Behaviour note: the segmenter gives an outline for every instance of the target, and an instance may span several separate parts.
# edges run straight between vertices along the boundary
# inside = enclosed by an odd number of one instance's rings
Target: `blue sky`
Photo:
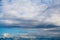
[[[10,29],[6,28],[0,28],[1,31],[0,32],[2,34],[6,33],[15,34],[26,33],[34,33],[39,31],[36,29],[29,29],[17,28],[8,28]]]
[[[32,33],[31,32],[40,34],[38,33],[41,33],[43,36],[44,32],[46,36],[48,34],[50,33],[52,33],[53,36],[53,34],[56,35],[54,33],[58,34],[58,36],[60,32],[55,32],[53,30],[58,31],[60,29],[60,0],[1,0],[0,3],[0,34],[8,33],[13,34],[26,33],[24,32],[30,33],[28,32]],[[23,28],[32,28],[28,30],[29,29],[20,29]],[[31,29],[33,28],[41,28],[39,29]],[[13,30],[13,31],[12,32],[12,30]],[[50,31],[51,30],[53,31]],[[41,32],[39,32],[39,31],[40,31]],[[57,30],[57,29],[58,29],[58,30]],[[50,34],[50,35],[51,35],[51,34]]]

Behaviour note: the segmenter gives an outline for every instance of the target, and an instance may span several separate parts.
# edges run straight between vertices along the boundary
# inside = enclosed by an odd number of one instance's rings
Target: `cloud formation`
[[[34,27],[40,25],[41,24],[45,25],[43,24],[48,24],[44,26],[46,26],[50,24],[57,25],[55,26],[60,26],[60,18],[59,20],[60,16],[59,17],[60,14],[59,9],[60,11],[59,7],[60,8],[59,4],[60,6],[59,0],[58,0],[55,2],[56,1],[50,0],[36,0],[38,1],[34,0],[20,0],[16,1],[18,0],[12,0],[14,1],[10,0],[12,1],[6,0],[2,0],[3,4],[2,8],[4,9],[2,11],[4,12],[0,13],[1,14],[0,17],[0,25],[2,23],[8,25],[12,25],[16,26],[17,24],[17,26],[26,27]],[[54,2],[54,4],[52,3]],[[53,6],[52,7],[52,5],[53,5]],[[57,6],[56,7],[56,5],[57,5]]]

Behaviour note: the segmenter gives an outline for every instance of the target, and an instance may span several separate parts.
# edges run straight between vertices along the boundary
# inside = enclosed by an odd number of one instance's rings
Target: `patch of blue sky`
[[[19,34],[23,33],[21,34],[26,33],[31,33],[29,34],[34,33],[35,33],[39,31],[40,30],[34,29],[28,29],[16,28],[0,28],[0,34],[8,33],[11,34]]]
[[[7,29],[9,28],[0,28],[0,32],[1,34],[8,33],[13,34],[17,34],[20,30],[12,28]],[[21,31],[22,33],[22,30]]]

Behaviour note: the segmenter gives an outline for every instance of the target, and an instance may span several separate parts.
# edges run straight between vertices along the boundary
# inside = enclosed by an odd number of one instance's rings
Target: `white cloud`
[[[49,23],[51,23],[55,25],[60,26],[60,10],[59,12],[60,8],[60,7],[56,6],[56,7],[49,9],[48,10],[46,14],[50,15],[50,17],[45,20]]]
[[[2,17],[10,19],[9,18],[21,19],[20,18],[27,20],[36,20],[37,18],[36,19],[37,15],[40,15],[42,12],[43,11],[47,8],[47,5],[46,4],[36,5],[35,6],[36,2],[34,5],[31,1],[26,0],[14,1],[14,3],[10,4],[7,2],[6,1],[8,0],[2,2],[4,2],[3,5],[4,3],[3,10],[3,14],[4,16]],[[40,23],[38,22],[32,22],[35,24]],[[11,21],[14,21],[12,20],[9,22],[12,23]],[[40,20],[40,19],[41,18],[37,19]],[[21,2],[21,3],[20,4],[20,2]],[[6,22],[7,22],[7,21],[6,20]]]
[[[34,36],[25,36],[23,35],[20,37],[25,38],[37,38]]]
[[[58,26],[60,26],[60,18],[59,14],[60,16],[59,12],[60,14],[59,9],[60,11],[59,7],[58,9],[56,8],[52,8],[50,9],[49,7],[48,11],[47,10],[44,14],[45,9],[48,8],[48,5],[47,4],[43,4],[37,5],[37,4],[39,0],[36,2],[32,2],[29,0],[20,0],[16,1],[18,0],[13,1],[12,5],[11,3],[10,5],[8,1],[7,3],[7,0],[3,1],[4,6],[3,7],[3,14],[4,16],[3,17],[8,19],[9,21],[6,21],[5,19],[5,23],[11,24],[18,23],[16,22],[17,20],[16,21],[10,20],[9,19],[12,18],[17,19],[21,19],[21,18],[25,20],[36,20],[36,22],[24,22],[19,21],[18,24],[20,22],[21,24],[19,25],[24,26],[30,26],[30,24],[33,24],[31,26],[35,26],[41,24],[39,23],[45,22],[54,24]],[[48,2],[50,1],[46,0],[44,0]],[[51,17],[48,17],[49,14]],[[52,1],[53,0],[51,0],[51,1]]]
[[[8,25],[19,24],[19,22],[18,21],[10,20],[0,20],[0,22],[5,24]]]
[[[29,33],[23,33],[21,34],[20,32],[20,37],[25,38],[36,38],[36,36],[34,36]]]
[[[25,19],[29,19],[30,18],[30,19],[33,18],[39,14],[41,14],[43,10],[45,10],[47,8],[47,5],[43,4],[42,5],[35,5],[31,1],[27,1],[27,0],[25,1],[26,0],[20,1],[20,2],[17,1],[17,2],[16,2],[10,5],[10,4],[7,3],[7,2],[4,2],[4,12],[5,14],[4,15],[9,17],[9,16],[12,16],[12,17],[15,16],[20,18],[21,17]],[[10,15],[8,16],[8,15]],[[21,3],[20,3],[21,2]]]
[[[55,28],[47,28],[42,30],[44,30],[44,31],[55,30],[57,29]]]
[[[9,38],[11,35],[9,33],[5,33],[4,32],[3,37],[5,37]]]

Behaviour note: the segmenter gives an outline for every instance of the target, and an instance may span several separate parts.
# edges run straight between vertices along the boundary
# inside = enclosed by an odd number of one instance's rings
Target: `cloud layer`
[[[2,11],[4,12],[0,12],[0,24],[8,25],[11,26],[9,25],[15,26],[28,27],[34,27],[42,24],[46,26],[52,24],[55,26],[60,26],[60,15],[59,17],[60,13],[60,5],[59,0],[54,0],[56,1],[50,0],[17,0],[19,1],[15,0],[11,1],[13,0],[9,1],[10,0],[2,0],[3,4],[2,2],[3,7],[2,5]],[[54,3],[53,4],[53,2],[54,2]],[[52,5],[53,5],[53,6],[52,7]]]

